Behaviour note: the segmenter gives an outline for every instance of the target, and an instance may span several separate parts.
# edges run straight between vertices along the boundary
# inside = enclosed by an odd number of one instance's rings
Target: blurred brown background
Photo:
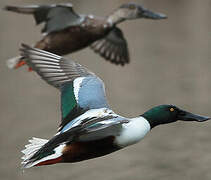
[[[41,27],[36,27],[33,18],[29,16],[0,11],[0,78],[1,82],[0,93],[0,119],[1,123],[0,130],[0,179],[9,180],[13,179],[18,180],[37,180],[41,179],[62,180],[70,179],[79,180],[156,180],[170,180],[211,180],[211,122],[202,123],[190,122],[179,122],[155,128],[143,141],[138,144],[104,157],[73,164],[61,164],[30,169],[22,172],[20,164],[21,151],[29,138],[34,137],[51,138],[55,133],[60,120],[59,99],[59,92],[45,83],[34,73],[27,73],[26,67],[12,72],[5,67],[5,60],[17,55],[20,43],[33,44],[41,38],[40,31]],[[128,41],[131,57],[131,63],[123,68],[119,66],[113,66],[94,53],[88,48],[82,51],[67,56],[76,60],[100,76],[105,83],[110,104],[114,111],[128,117],[133,117],[141,114],[148,109],[155,105],[168,103],[173,104],[193,112],[211,116],[211,99],[210,95],[211,89],[211,20],[211,0],[134,0],[134,2],[140,3],[152,10],[168,14],[168,19],[160,21],[144,20],[128,21],[120,25]],[[84,14],[107,15],[123,3],[129,0],[76,0],[72,2],[76,11]],[[0,0],[0,8],[8,4],[23,4],[65,2],[56,0]]]

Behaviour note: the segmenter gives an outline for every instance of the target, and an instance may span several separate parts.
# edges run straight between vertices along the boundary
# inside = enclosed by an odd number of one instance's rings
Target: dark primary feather
[[[46,24],[42,31],[47,33],[59,31],[71,26],[75,26],[80,24],[82,22],[83,18],[78,15],[74,12],[72,7],[68,6],[64,6],[58,5],[54,8],[51,8],[48,12],[46,22]]]
[[[22,45],[21,54],[25,60],[26,58],[26,63],[35,71],[40,75],[42,79],[43,79],[49,84],[55,87],[60,89],[65,83],[71,82],[75,79],[79,77],[95,76],[93,75],[95,74],[89,71],[89,70],[77,63],[71,60],[67,60],[63,58],[62,57],[49,52],[34,48],[32,48],[24,44]]]
[[[119,28],[115,27],[106,37],[95,42],[91,45],[91,47],[95,52],[99,54],[104,58],[109,61],[116,64],[125,65],[123,64],[129,63],[129,52],[128,50],[127,43],[122,32]]]
[[[36,10],[40,8],[40,6],[38,5],[34,5],[22,6],[18,6],[8,5],[3,8],[3,9],[8,11],[17,12],[15,13],[30,14],[34,14]]]

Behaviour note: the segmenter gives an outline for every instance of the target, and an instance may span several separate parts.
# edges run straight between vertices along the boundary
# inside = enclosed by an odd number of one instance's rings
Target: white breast
[[[140,141],[150,130],[150,125],[148,121],[145,118],[141,117],[136,117],[138,118],[133,118],[129,123],[123,124],[123,129],[120,135],[115,138],[115,142],[118,146],[123,147],[134,144]]]

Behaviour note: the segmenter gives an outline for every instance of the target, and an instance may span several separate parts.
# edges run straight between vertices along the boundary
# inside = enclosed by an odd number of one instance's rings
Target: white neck
[[[125,20],[123,10],[122,12],[119,8],[119,10],[117,10],[110,15],[108,16],[107,20],[110,25],[115,25]]]
[[[151,130],[149,122],[144,118],[142,117],[136,117],[138,118],[133,118],[129,123],[123,124],[123,129],[120,135],[115,138],[115,142],[118,146],[123,147],[125,147],[134,144],[138,142],[142,139],[143,139],[145,135]]]

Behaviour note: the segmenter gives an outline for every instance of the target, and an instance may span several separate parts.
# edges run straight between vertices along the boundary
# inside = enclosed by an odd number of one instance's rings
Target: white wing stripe
[[[85,120],[93,118],[102,118],[108,116],[113,116],[115,117],[119,115],[116,114],[111,110],[107,108],[101,108],[99,109],[93,109],[89,110],[83,114],[79,116],[64,126],[59,133],[62,133],[68,131],[70,129],[79,125],[84,121],[82,120]]]
[[[31,62],[35,64],[44,64],[57,65],[58,67],[59,63],[49,61],[35,60],[33,58]]]
[[[85,77],[81,77],[77,78],[73,81],[74,93],[77,103],[79,98],[79,96],[78,98],[79,94],[80,86],[82,82]]]
[[[48,69],[52,68],[56,69],[60,69],[60,67],[55,65],[43,64],[34,64],[35,67],[40,68],[50,68]]]
[[[51,61],[56,62],[58,62],[59,64],[60,59],[52,59],[52,57],[46,56],[42,56],[42,57],[41,59],[39,54],[34,54],[34,53],[29,57],[32,59],[44,61],[46,61],[53,62]]]
[[[46,78],[51,77],[64,76],[66,76],[66,73],[58,72],[46,72],[48,73],[44,73],[43,76],[44,77]]]
[[[30,57],[34,58],[32,57],[36,58],[37,57],[41,57],[41,60],[43,58],[47,58],[52,61],[58,62],[62,57],[55,55],[55,57],[51,55],[47,54],[49,53],[46,54],[38,52],[31,50],[29,50],[30,54]]]
[[[52,53],[45,51],[35,48],[32,48],[27,46],[26,48],[28,48],[29,53],[30,51],[30,56],[34,54],[34,55],[38,55],[44,57],[52,57],[54,59],[61,59],[62,57]],[[25,47],[24,44],[23,47]]]
[[[41,72],[43,72],[43,74],[46,73],[46,74],[49,73],[59,73],[64,71],[61,69],[51,69],[47,68],[43,68],[38,70]]]

